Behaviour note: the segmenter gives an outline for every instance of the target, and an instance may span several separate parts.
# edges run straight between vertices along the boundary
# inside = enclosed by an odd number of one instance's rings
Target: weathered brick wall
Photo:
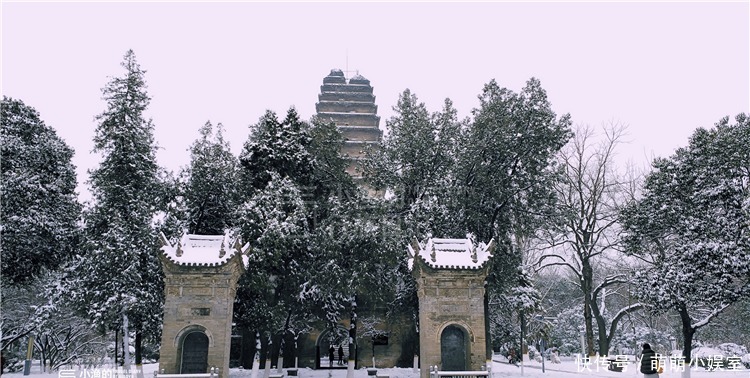
[[[486,344],[484,306],[484,280],[486,276],[486,270],[432,269],[418,260],[415,263],[414,273],[418,284],[420,335],[420,374],[422,378],[429,377],[429,366],[441,366],[441,333],[447,327],[453,325],[463,330],[467,339],[467,370],[480,370],[486,363]]]
[[[228,377],[231,329],[234,299],[236,291],[236,284],[241,271],[239,257],[235,257],[226,264],[219,267],[192,267],[176,265],[162,258],[165,275],[165,298],[159,368],[170,374],[178,374],[180,370],[183,338],[192,331],[202,331],[209,337],[208,358],[208,367],[219,367],[221,378]]]

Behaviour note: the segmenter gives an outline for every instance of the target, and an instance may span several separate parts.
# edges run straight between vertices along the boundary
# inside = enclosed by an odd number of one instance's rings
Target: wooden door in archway
[[[208,353],[209,340],[207,336],[204,332],[197,331],[190,333],[184,337],[183,341],[180,374],[208,373],[208,365],[207,361]]]
[[[446,371],[462,371],[467,370],[466,365],[466,343],[464,331],[459,327],[451,325],[445,328],[441,335],[441,370]]]

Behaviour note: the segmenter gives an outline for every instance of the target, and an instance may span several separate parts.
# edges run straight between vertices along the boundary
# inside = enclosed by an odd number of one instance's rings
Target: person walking
[[[334,354],[335,348],[333,344],[332,343],[329,347],[329,367],[333,367],[334,358]]]
[[[640,372],[643,373],[644,378],[658,378],[660,373],[664,370],[659,366],[659,361],[654,350],[652,350],[650,344],[644,342],[641,357]]]
[[[515,349],[514,347],[511,347],[509,351],[508,360],[508,362],[517,366],[518,366],[518,362]]]
[[[342,345],[339,345],[338,350],[338,363],[339,365],[343,365],[344,363],[343,356],[344,358],[344,350]]]

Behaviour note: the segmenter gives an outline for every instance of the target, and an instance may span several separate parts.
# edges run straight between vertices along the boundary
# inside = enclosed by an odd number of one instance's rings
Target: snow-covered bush
[[[747,349],[743,346],[732,343],[724,343],[714,347],[707,345],[694,348],[691,355],[695,360],[696,366],[702,367],[708,370],[714,370],[720,368],[733,370],[739,368],[738,362],[746,368],[750,368],[750,354],[747,353]]]
[[[549,336],[548,345],[557,347],[561,356],[569,356],[576,353],[581,353],[581,345],[580,341],[581,333],[579,327],[584,324],[582,307],[576,306],[564,310],[558,314],[550,329]],[[594,327],[594,332],[596,336],[596,327]]]
[[[719,350],[720,350],[725,357],[734,356],[742,356],[749,353],[746,347],[737,344],[731,343],[724,343],[714,347]]]
[[[749,353],[742,356],[741,359],[742,364],[744,365],[746,369],[750,369],[750,353]]]
[[[517,343],[511,342],[507,342],[502,344],[495,348],[495,353],[505,356],[510,361],[511,351],[512,350],[516,358],[518,358],[520,348]]]
[[[664,331],[639,326],[634,329],[623,329],[622,333],[618,332],[612,342],[612,351],[617,353],[626,354],[637,354],[641,352],[642,344],[647,342],[651,345],[652,349],[661,354],[668,354],[671,349],[671,343],[670,339],[671,333]]]
[[[530,359],[532,359],[536,360],[538,356],[540,359],[539,361],[541,362],[541,356],[538,350],[534,346],[530,345],[529,344],[527,348],[528,350],[528,354]]]
[[[25,356],[26,351],[18,345],[13,345],[2,352],[2,372],[15,372],[23,370],[23,363]]]

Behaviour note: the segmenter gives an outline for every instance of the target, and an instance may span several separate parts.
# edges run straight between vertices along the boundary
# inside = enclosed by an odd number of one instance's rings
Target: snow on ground
[[[638,365],[631,363],[626,366],[623,372],[610,371],[604,366],[591,365],[590,369],[582,369],[580,364],[572,359],[565,359],[559,364],[553,364],[548,361],[545,362],[545,372],[543,373],[541,369],[541,363],[534,361],[525,361],[524,375],[521,375],[520,368],[506,363],[496,361],[499,359],[504,361],[504,358],[496,356],[496,360],[493,364],[493,377],[510,377],[547,378],[604,377],[619,377],[623,378],[640,377],[644,376],[638,372]],[[693,368],[691,372],[691,378],[750,378],[750,371],[746,370],[738,371],[708,371],[701,367],[699,368]],[[664,373],[660,375],[660,378],[677,378],[681,376],[681,372],[676,369],[665,369]]]
[[[553,364],[547,361],[545,365],[545,373],[541,369],[541,364],[535,361],[525,362],[522,375],[521,367],[506,363],[503,357],[496,356],[496,361],[493,362],[492,377],[559,378],[604,377],[618,377],[623,378],[642,377],[634,364],[628,365],[624,372],[607,371],[605,366],[597,369],[595,365],[589,370],[580,371],[579,365],[572,359],[564,360],[559,364]],[[694,368],[691,373],[691,378],[750,378],[750,370],[725,371],[708,371],[702,368]],[[307,368],[300,368],[298,378],[346,378],[346,369],[329,370],[325,369],[315,370]],[[390,378],[419,378],[419,373],[410,368],[379,368],[377,375],[386,375]],[[25,376],[20,372],[3,374],[3,377],[12,378],[59,378],[58,372],[48,373],[40,372],[40,366],[36,364],[32,366],[30,376]],[[249,378],[251,374],[251,369],[230,369],[230,378]],[[145,364],[143,368],[143,378],[152,378],[154,373],[158,368],[158,364]],[[659,378],[675,378],[680,377],[680,371],[667,369]],[[75,378],[104,378],[109,377],[102,374],[97,377],[93,374],[81,374],[81,371],[76,371]],[[355,378],[368,378],[367,369],[357,369],[354,374]],[[258,377],[262,377],[262,369]]]

